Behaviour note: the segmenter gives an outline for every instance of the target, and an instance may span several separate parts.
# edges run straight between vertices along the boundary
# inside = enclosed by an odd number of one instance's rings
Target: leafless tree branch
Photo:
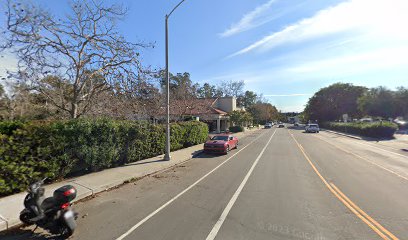
[[[127,11],[123,6],[117,5],[107,6],[101,2],[90,0],[80,1],[76,0],[71,3],[71,12],[65,19],[59,19],[40,7],[29,3],[20,3],[8,0],[6,9],[7,9],[6,29],[2,34],[2,40],[0,40],[0,51],[7,49],[15,54],[19,60],[18,65],[19,70],[14,75],[47,98],[49,102],[64,111],[68,111],[71,118],[76,118],[84,114],[91,109],[95,98],[102,92],[107,91],[114,87],[120,87],[124,89],[129,85],[136,84],[142,75],[150,72],[142,66],[139,56],[141,51],[146,48],[152,47],[152,44],[140,42],[134,43],[128,41],[118,32],[117,22],[123,18]],[[53,81],[59,81],[60,84],[55,83],[51,86],[44,83],[43,79],[52,75],[59,77]],[[53,87],[64,86],[57,91],[49,89]]]

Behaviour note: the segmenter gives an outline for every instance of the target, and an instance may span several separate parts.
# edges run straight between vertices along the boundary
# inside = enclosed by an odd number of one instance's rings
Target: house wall
[[[236,98],[234,97],[221,97],[223,98],[218,98],[218,99],[215,105],[216,105],[216,109],[217,108],[228,113],[234,111],[238,109],[236,105]]]

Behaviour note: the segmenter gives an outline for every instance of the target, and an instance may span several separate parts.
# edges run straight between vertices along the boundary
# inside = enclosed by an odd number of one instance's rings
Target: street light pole
[[[169,92],[170,94],[169,85],[169,72],[168,51],[168,20],[170,16],[185,0],[182,0],[174,7],[170,13],[165,16],[165,60],[166,88],[166,142],[164,160],[168,161],[169,160],[171,159],[170,152],[170,145],[171,147],[170,138],[170,101]]]
[[[166,140],[165,153],[164,160],[168,161],[169,160],[171,159],[170,152],[170,121],[169,117],[170,113],[169,104],[169,76],[168,55],[168,15],[166,15],[165,18],[165,61],[166,87]]]

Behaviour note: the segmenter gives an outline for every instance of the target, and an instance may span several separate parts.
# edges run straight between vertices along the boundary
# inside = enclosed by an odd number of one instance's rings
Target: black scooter
[[[47,230],[53,234],[58,234],[64,238],[67,238],[72,235],[76,227],[76,223],[77,213],[74,212],[71,207],[71,201],[76,197],[77,191],[73,186],[69,185],[64,186],[55,190],[52,197],[45,198],[44,195],[45,190],[42,186],[46,178],[42,180],[34,183],[29,186],[27,195],[25,198],[24,203],[25,209],[20,212],[20,220],[24,223],[30,225],[35,224],[40,227]]]

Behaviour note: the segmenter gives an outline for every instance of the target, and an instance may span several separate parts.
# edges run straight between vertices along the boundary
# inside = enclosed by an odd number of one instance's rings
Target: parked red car
[[[235,137],[231,135],[225,134],[221,134],[213,137],[204,144],[204,152],[222,153],[226,154],[232,149],[236,149],[238,146],[238,139]]]

